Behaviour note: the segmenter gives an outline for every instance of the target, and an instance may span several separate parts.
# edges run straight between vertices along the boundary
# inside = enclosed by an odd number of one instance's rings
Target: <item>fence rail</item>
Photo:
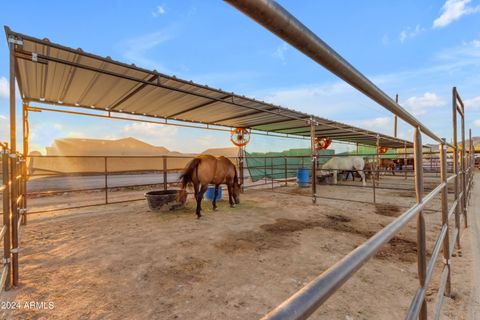
[[[156,187],[165,189],[177,186],[180,171],[194,156],[55,156],[44,156],[30,155],[27,160],[28,182],[28,189],[27,198],[32,198],[66,193],[70,194],[100,191],[104,193],[104,198],[94,197],[97,201],[93,205],[99,205],[111,203],[124,202],[124,199],[116,201],[112,199],[111,192],[115,190],[138,188]],[[312,176],[311,168],[305,166],[311,162],[311,156],[298,155],[278,156],[253,156],[247,155],[249,165],[244,166],[244,173],[241,177],[245,189],[269,186],[273,188],[295,181],[298,169],[303,168],[308,170]],[[376,189],[413,191],[413,185],[409,180],[404,183],[396,182],[394,186],[384,185],[378,182],[378,175],[383,173],[387,174],[384,168],[368,169],[377,176],[376,184],[369,184],[365,188]],[[400,165],[394,172],[398,178],[412,178],[414,172],[412,163],[408,165]],[[431,166],[432,161],[423,161],[423,168],[436,176],[439,172],[436,167]],[[325,161],[334,156],[338,157],[351,156],[351,154],[319,156],[318,161]],[[229,157],[238,166],[243,161],[243,157]],[[368,157],[372,160],[377,159],[377,154],[357,154],[362,157]],[[35,207],[30,214],[48,211],[41,207]],[[54,209],[69,209],[86,206],[81,204],[74,206],[66,206]],[[355,187],[355,184],[338,183],[337,186]],[[438,152],[423,152],[429,156],[438,155]],[[403,162],[403,154],[397,159]],[[131,200],[142,200],[142,196]],[[72,167],[65,166],[72,163]],[[330,173],[335,169],[329,169]],[[255,159],[253,163],[249,161]]]
[[[2,172],[2,182],[0,189],[2,193],[3,203],[3,223],[0,230],[0,238],[3,242],[3,257],[1,261],[0,274],[0,291],[7,290],[14,286],[18,285],[19,273],[18,265],[20,225],[26,223],[26,179],[25,162],[23,156],[17,153],[10,153],[7,143],[0,143],[1,150]]]
[[[469,199],[473,181],[474,164],[472,151],[466,152],[465,163],[468,167],[463,168],[459,159],[451,164],[451,170],[448,169],[446,144],[442,144],[439,152],[428,153],[430,158],[425,161],[425,153],[418,149],[413,155],[413,163],[422,163],[421,170],[412,165],[413,171],[405,165],[396,177],[402,179],[407,172],[409,177],[416,177],[416,183],[406,190],[417,190],[417,203],[406,211],[394,221],[329,269],[284,303],[265,316],[265,319],[299,319],[306,318],[334,293],[346,281],[405,225],[417,216],[420,248],[418,248],[419,256],[425,257],[420,265],[423,274],[418,278],[421,282],[410,307],[407,318],[412,320],[424,312],[425,291],[431,280],[435,263],[443,251],[444,264],[439,284],[442,294],[438,294],[434,309],[435,318],[440,312],[444,294],[449,295],[451,289],[450,276],[450,261],[454,252],[459,246],[461,228],[466,212],[461,207],[464,201]],[[85,157],[91,159],[96,159],[103,164],[103,172],[96,172],[94,176],[98,178],[99,188],[49,190],[45,191],[29,192],[24,188],[24,176],[16,173],[26,170],[28,161],[24,161],[21,155],[9,156],[8,149],[2,148],[3,168],[3,174],[7,183],[0,186],[4,196],[4,203],[11,204],[12,208],[18,205],[17,218],[12,214],[12,220],[8,225],[12,228],[11,237],[18,237],[20,225],[26,217],[24,207],[28,197],[67,192],[76,192],[102,190],[105,192],[103,204],[139,200],[144,198],[116,201],[110,198],[109,189],[154,186],[166,189],[173,186],[177,181],[174,177],[175,170],[169,170],[166,164],[170,160],[167,156],[145,157],[149,159],[157,159],[165,169],[154,170],[158,178],[155,183],[114,185],[114,177],[124,177],[126,172],[110,171],[109,162],[122,157]],[[442,227],[438,235],[429,262],[425,256],[425,227],[422,215],[431,200],[441,194]],[[288,156],[275,157],[270,155],[271,163],[244,169],[266,168],[266,179],[262,183],[248,185],[248,187],[282,186],[295,179],[287,174],[295,174],[299,166],[275,164],[273,160],[279,158],[288,159]],[[10,273],[17,274],[18,282],[18,270],[13,263],[16,256],[18,266],[18,239],[15,246],[13,238],[9,248],[11,253],[6,253],[10,258],[3,258],[7,263],[1,268],[0,281],[8,288]],[[458,188],[453,192],[455,196],[452,206],[448,207],[448,184],[457,182],[461,176],[460,171],[465,173],[465,189]],[[431,179],[440,174],[439,184],[424,197],[422,182],[429,171]],[[44,180],[59,178],[84,178],[83,174],[68,172],[55,174],[53,178],[50,172]],[[427,170],[434,156],[441,165],[431,170]],[[420,131],[416,130],[416,147],[421,145]],[[371,189],[403,189],[378,186],[373,182]],[[455,216],[455,229],[449,230],[448,223]],[[285,178],[276,179],[277,169],[285,174]],[[38,179],[34,169],[29,185]],[[6,226],[0,230],[0,238],[7,235]],[[384,172],[382,168],[372,169],[373,174]],[[127,159],[138,159],[144,157],[136,156]],[[11,186],[18,190],[15,196]],[[62,161],[62,157],[54,156],[58,161]],[[252,176],[248,174],[243,178],[247,179]],[[342,186],[356,186],[345,184],[338,184]],[[452,153],[454,160],[457,153]],[[192,157],[182,157],[182,159],[189,159]],[[13,168],[15,173],[8,171]],[[242,160],[237,158],[237,164]]]
[[[224,0],[322,66],[395,115],[403,120],[415,130],[414,140],[415,158],[417,165],[422,159],[421,134],[427,135],[441,145],[442,150],[446,146],[453,148],[454,155],[455,215],[455,230],[456,246],[460,248],[461,217],[464,217],[464,227],[468,226],[467,204],[470,196],[470,187],[473,170],[466,170],[467,166],[472,167],[472,142],[467,156],[465,141],[465,111],[463,102],[454,86],[452,93],[452,108],[453,140],[452,145],[439,137],[401,106],[384,92],[319,37],[304,25],[294,16],[275,1],[267,0]],[[414,212],[417,216],[417,256],[419,288],[407,315],[407,319],[418,318],[422,320],[427,319],[427,304],[425,300],[425,290],[431,275],[426,262],[425,251],[425,222],[420,208],[425,202],[423,186],[423,168],[415,165],[415,187],[417,204],[401,216]],[[310,291],[303,289],[268,314],[264,319],[305,319],[312,313],[353,274],[355,270],[342,277],[331,277],[314,290]],[[312,172],[313,176],[312,187],[312,202],[316,202],[316,161],[317,155],[314,148],[315,124],[310,120],[312,149]],[[368,251],[360,254],[352,259],[351,264],[356,266],[373,254],[371,250],[376,251],[380,247],[370,243]],[[449,291],[449,286],[442,281],[450,278],[449,260],[446,260],[440,288],[446,290],[439,292],[439,296]],[[457,137],[457,113],[461,118],[461,134],[462,148],[459,148]],[[445,165],[441,165],[441,173],[443,194],[447,193]],[[330,274],[342,273],[344,265],[340,263],[329,269]],[[442,302],[437,299],[435,317],[439,316]],[[447,205],[442,200],[442,218],[445,219],[445,214],[448,210]],[[386,232],[385,237],[393,236],[396,232]],[[377,135],[377,150],[379,146],[379,140]],[[448,222],[443,220],[443,227]],[[399,218],[392,223],[398,222]]]

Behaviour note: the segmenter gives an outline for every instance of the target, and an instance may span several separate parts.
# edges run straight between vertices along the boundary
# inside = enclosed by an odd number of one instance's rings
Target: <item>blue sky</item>
[[[28,34],[101,55],[180,77],[347,123],[393,135],[393,116],[377,104],[363,96],[299,52],[227,4],[221,1],[184,1],[43,1],[3,2],[0,11],[0,24],[7,25],[15,31]],[[480,0],[404,1],[290,1],[280,3],[389,95],[399,94],[401,104],[439,135],[449,140],[451,136],[451,87],[455,84],[466,103],[467,128],[472,128],[475,136],[480,130]],[[68,137],[115,138],[133,136],[153,144],[185,152],[198,152],[210,147],[230,147],[229,136],[225,133],[55,114],[54,113],[31,114],[31,148],[42,149],[56,138]],[[8,54],[6,40],[0,47],[0,140],[7,140]],[[249,150],[280,150],[292,147],[309,146],[307,142],[254,136]],[[400,125],[400,137],[411,140],[412,132],[408,126]]]

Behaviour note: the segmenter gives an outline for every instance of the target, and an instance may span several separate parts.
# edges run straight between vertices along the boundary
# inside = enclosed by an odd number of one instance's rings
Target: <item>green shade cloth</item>
[[[296,177],[298,168],[305,167],[309,169],[311,168],[311,150],[307,148],[303,149],[292,149],[281,152],[270,152],[266,153],[254,152],[251,153],[245,152],[247,168],[251,179],[254,182],[261,180],[265,178],[282,179]],[[321,150],[318,155],[324,155],[333,156],[336,152],[333,150]],[[319,161],[320,166],[330,159],[330,157],[321,157]]]

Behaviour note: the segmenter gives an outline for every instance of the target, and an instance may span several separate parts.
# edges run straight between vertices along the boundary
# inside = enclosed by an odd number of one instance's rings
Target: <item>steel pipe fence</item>
[[[2,167],[2,179],[0,189],[2,193],[3,207],[2,211],[3,219],[2,229],[0,238],[3,242],[3,252],[0,282],[0,292],[5,289],[8,289],[11,285],[11,237],[10,233],[11,228],[10,213],[10,202],[9,195],[10,197],[9,172],[9,155],[7,145],[2,143],[1,145]]]
[[[314,33],[280,5],[272,0],[224,0],[227,2],[334,74],[403,120],[414,128],[414,158],[416,164],[423,163],[422,142],[422,134],[425,134],[440,144],[440,185],[424,197],[424,166],[414,165],[415,187],[417,204],[400,216],[387,226],[299,291],[270,312],[263,319],[306,319],[333,294],[371,257],[409,221],[417,217],[417,259],[419,287],[407,313],[406,319],[427,319],[427,303],[425,299],[425,293],[433,273],[433,266],[441,248],[447,249],[449,236],[448,223],[448,201],[444,201],[448,192],[446,159],[444,147],[449,146],[453,149],[454,205],[451,209],[455,216],[455,228],[448,254],[444,253],[444,266],[433,316],[439,318],[444,294],[450,294],[450,258],[455,246],[460,250],[461,219],[468,227],[467,204],[470,194],[470,186],[473,170],[466,170],[467,160],[465,140],[465,112],[463,102],[454,86],[452,93],[453,141],[451,145],[434,133],[387,95]],[[425,221],[422,210],[429,201],[442,191],[442,227],[429,262],[426,258],[426,244]],[[312,186],[316,184],[316,160],[318,156],[312,144]],[[462,147],[460,150],[457,139],[457,112],[460,116]],[[312,187],[312,195],[315,203],[315,187]],[[377,136],[377,150],[380,145]],[[311,134],[312,142],[315,134]],[[374,191],[376,183],[372,184]],[[375,167],[378,163],[378,156]]]
[[[98,201],[89,205],[93,206],[122,202],[125,200],[113,200],[111,192],[115,190],[153,187],[165,190],[172,187],[178,187],[178,176],[184,165],[194,157],[190,156],[70,156],[50,155],[44,156],[30,155],[24,167],[28,173],[28,190],[24,200],[61,194],[78,194],[86,192],[103,192],[103,198],[96,197]],[[298,168],[310,162],[311,156],[268,156],[264,157],[251,157],[262,160],[260,165],[246,166],[240,169],[240,164],[246,161],[241,157],[231,157],[239,169],[239,177],[245,189],[269,186],[273,188],[283,186],[287,186],[289,182],[295,182]],[[396,182],[394,187],[381,184],[377,185],[376,189],[412,191],[413,184]],[[409,177],[413,177],[413,170],[407,169],[403,166],[399,171],[394,172],[398,174],[390,177],[403,178],[403,172]],[[88,205],[82,205],[58,207],[54,210],[66,209],[83,208]],[[289,159],[305,159],[303,165],[295,164],[289,164]],[[29,214],[44,212],[49,210],[35,208],[35,210],[29,210]],[[355,187],[356,186],[338,182],[337,186]],[[372,154],[358,154],[362,157],[377,157]],[[376,171],[369,170],[381,174],[386,171],[380,168]],[[255,169],[262,169],[262,174],[255,174]],[[135,198],[131,201],[141,200],[144,198]],[[262,179],[255,184],[252,180]],[[332,156],[320,156],[318,158],[327,158]],[[364,188],[372,188],[375,186],[368,185]],[[309,171],[311,177],[311,168],[305,168]],[[147,180],[155,180],[149,184]],[[337,155],[341,157],[350,155]],[[281,160],[279,164],[274,161]],[[26,215],[22,216],[26,219]]]
[[[24,172],[25,162],[23,156],[18,153],[11,153],[6,143],[1,143],[1,152],[2,184],[0,185],[3,201],[3,223],[0,232],[0,238],[3,242],[3,255],[0,272],[0,290],[7,290],[19,284],[19,264],[18,264],[20,245],[20,235],[21,225],[26,223],[26,191],[25,187],[26,185],[25,176],[21,173]]]
[[[468,226],[467,205],[471,194],[474,161],[472,147],[466,153],[465,138],[464,105],[457,91],[453,87],[452,99],[453,141],[451,145],[440,138],[388,96],[289,13],[274,2],[266,0],[226,0],[287,41],[369,97],[404,120],[415,129],[413,159],[415,164],[410,171],[403,170],[405,180],[409,171],[415,179],[416,203],[385,227],[264,317],[264,319],[306,319],[332,295],[411,220],[417,218],[417,244],[418,288],[407,313],[407,319],[427,319],[426,290],[432,278],[434,264],[442,252],[444,263],[439,285],[439,291],[435,302],[434,317],[438,318],[441,312],[443,297],[450,294],[452,284],[450,278],[451,261],[454,251],[460,249],[462,221]],[[26,210],[28,190],[27,182],[28,176],[27,163],[16,149],[16,113],[15,98],[10,98],[10,150],[2,144],[2,174],[4,179],[0,188],[3,194],[4,220],[0,235],[8,249],[4,251],[3,266],[0,276],[2,286],[18,285],[19,227],[27,222]],[[442,226],[428,262],[426,257],[425,222],[423,212],[428,204],[441,194]],[[83,190],[104,190],[103,204],[136,200],[111,201],[110,189],[129,187],[128,185],[112,186],[112,157],[95,157],[101,160],[101,171],[97,176],[102,178],[100,188],[83,188]],[[314,150],[315,122],[310,118],[312,153],[310,157],[312,197],[314,203],[317,198],[317,160],[322,158]],[[438,165],[433,163],[434,156],[427,160],[423,151],[422,133],[441,144]],[[426,195],[424,193],[425,161],[430,161],[430,170],[440,174],[439,185]],[[164,169],[157,172],[164,178],[159,184],[141,184],[136,186],[158,185],[166,189],[174,185],[169,179],[168,165],[169,157],[160,157]],[[10,53],[10,97],[15,97],[15,66],[14,43],[9,41]],[[266,176],[263,185],[288,184],[287,173],[284,180],[275,179],[275,167],[270,168],[270,182]],[[448,178],[447,146],[453,148],[452,175]],[[454,182],[454,201],[450,208],[448,202],[448,182]],[[457,114],[460,114],[462,146],[460,150],[457,139]],[[240,175],[242,182],[249,176],[244,176],[244,164],[242,156],[239,161]],[[28,143],[28,134],[24,129],[24,154],[28,155]],[[450,231],[448,221],[455,217],[455,227]],[[372,186],[375,203],[377,186],[374,179]],[[288,163],[282,167],[285,173],[291,172]],[[380,155],[374,154],[375,164],[379,164]],[[373,171],[378,180],[380,171],[376,167]],[[406,151],[403,160],[408,163]],[[81,188],[69,192],[80,192]],[[262,167],[267,171],[267,164]],[[59,192],[70,190],[55,190]]]
[[[424,197],[424,182],[425,167],[418,168],[414,165],[415,188],[410,190],[416,191],[417,204],[410,208],[390,224],[349,254],[310,283],[266,315],[261,319],[306,319],[332,295],[371,257],[399,231],[403,226],[416,217],[417,221],[417,254],[419,287],[408,310],[406,319],[427,319],[427,304],[425,298],[426,291],[431,281],[435,265],[441,252],[444,262],[438,292],[433,313],[435,318],[439,318],[444,295],[449,296],[451,291],[451,263],[452,255],[459,247],[457,241],[461,231],[461,221],[464,216],[458,216],[459,208],[465,199],[470,196],[471,181],[473,181],[473,171],[471,162],[469,169],[465,171],[468,187],[460,192],[452,192],[455,196],[452,206],[449,208],[448,197],[448,184],[458,180],[459,176],[455,172],[448,176],[447,163],[447,143],[440,144],[440,149],[438,153],[440,165],[440,183]],[[427,204],[439,194],[441,198],[441,206],[442,226],[435,242],[430,259],[427,261],[426,251],[425,230],[426,226],[423,213]],[[423,163],[424,155],[420,128],[415,128],[415,144],[414,163]],[[449,223],[454,215],[459,221],[455,226],[453,232],[449,230]],[[453,170],[457,169],[453,164]]]
[[[450,272],[452,255],[459,247],[457,241],[460,235],[461,221],[464,216],[459,217],[459,208],[465,199],[469,198],[472,185],[474,161],[467,160],[469,167],[465,169],[466,190],[454,192],[455,198],[452,206],[448,208],[448,184],[457,181],[459,177],[456,173],[458,169],[456,162],[452,163],[452,174],[448,177],[446,143],[442,143],[439,152],[423,152],[421,146],[421,132],[418,128],[415,132],[416,140],[412,163],[422,163],[421,167],[413,165],[413,170],[402,168],[410,177],[416,177],[413,189],[395,188],[372,184],[371,188],[416,191],[418,202],[378,234],[363,244],[360,251],[354,251],[319,277],[319,283],[329,290],[316,291],[319,285],[314,285],[309,289],[303,290],[267,315],[266,319],[283,319],[283,315],[289,319],[292,311],[304,310],[301,317],[295,317],[291,319],[299,319],[307,317],[359,269],[378,249],[392,238],[401,227],[416,217],[418,221],[419,258],[419,287],[410,307],[407,318],[424,317],[426,312],[425,293],[432,277],[433,267],[441,252],[445,261],[439,286],[447,296],[451,289]],[[16,182],[16,188],[19,193],[14,204],[23,204],[29,196],[38,196],[68,192],[104,191],[104,197],[101,204],[119,203],[129,201],[143,200],[143,197],[127,200],[111,200],[110,190],[121,188],[129,188],[153,186],[166,189],[174,187],[177,181],[170,174],[176,172],[168,170],[168,162],[177,159],[189,160],[193,157],[165,156],[133,156],[129,157],[117,156],[107,157],[103,156],[30,156],[29,162],[36,158],[50,158],[60,160],[77,158],[97,160],[102,170],[95,171],[95,176],[102,178],[97,181],[102,184],[99,188],[68,189],[28,192],[21,198],[23,183]],[[135,170],[127,172],[119,172],[112,169],[112,161],[122,161],[126,159],[152,159],[159,163],[163,169],[152,171],[159,175],[156,183],[112,185],[113,179],[124,175],[142,173],[146,170]],[[442,227],[436,241],[429,262],[425,259],[425,224],[422,213],[433,198],[441,194]],[[272,160],[269,165],[258,165],[270,174],[262,183],[247,185],[246,188],[264,187],[271,188],[284,186],[297,179],[288,177],[288,173],[295,173],[298,167],[287,164],[275,164]],[[47,179],[58,177],[74,178],[89,177],[93,172],[36,173],[34,166],[29,184],[43,176]],[[440,173],[440,182],[427,196],[423,196],[423,179],[427,176],[434,178]],[[427,168],[432,162],[431,157],[439,157],[439,171],[428,172]],[[26,161],[16,160],[15,172],[21,172],[27,168]],[[453,216],[460,219],[451,232],[447,225]],[[443,294],[435,302],[435,315],[440,311]],[[306,303],[304,294],[308,294],[312,304],[308,307],[299,305]],[[262,157],[262,158],[273,159],[279,158],[286,159],[299,156]],[[379,154],[358,155],[378,159]],[[245,161],[240,157],[232,157],[238,164]],[[21,174],[16,174],[15,181],[23,181]],[[285,174],[285,179],[275,179],[280,173]],[[248,173],[241,178],[245,181],[252,177]],[[16,223],[11,222],[18,227],[21,220],[17,215]],[[371,170],[375,173],[385,172],[380,168]],[[357,187],[355,185],[339,184],[339,186]],[[249,167],[243,167],[242,172],[248,172]],[[316,160],[322,157],[333,157],[317,155]],[[348,269],[343,263],[352,264]],[[458,152],[452,152],[453,159]],[[91,205],[83,205],[75,208],[86,207]],[[314,198],[323,198],[317,194]],[[12,254],[12,261],[15,254],[15,249]],[[300,156],[307,159],[311,156]],[[334,155],[339,157],[349,155]],[[404,177],[400,175],[391,177]]]

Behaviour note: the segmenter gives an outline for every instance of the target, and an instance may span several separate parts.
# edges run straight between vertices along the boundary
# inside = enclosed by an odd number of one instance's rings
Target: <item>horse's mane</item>
[[[201,160],[199,157],[195,158],[189,162],[186,168],[179,178],[181,180],[182,184],[182,190],[183,188],[184,190],[188,183],[192,183],[193,172],[197,169],[199,164],[200,164]]]

